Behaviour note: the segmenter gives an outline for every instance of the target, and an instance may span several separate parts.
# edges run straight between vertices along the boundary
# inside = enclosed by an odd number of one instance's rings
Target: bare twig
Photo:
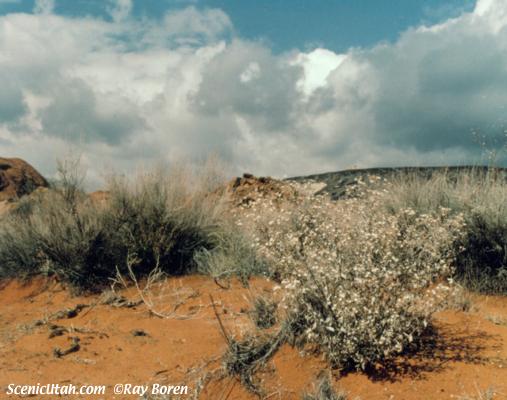
[[[183,320],[192,318],[197,314],[202,307],[198,307],[197,310],[187,314],[177,314],[176,311],[184,302],[184,300],[179,299],[169,312],[161,312],[155,309],[155,305],[150,295],[152,291],[152,286],[164,276],[163,272],[160,270],[158,260],[154,269],[149,274],[143,288],[141,286],[131,266],[136,263],[136,258],[128,256],[127,259],[127,264],[128,276],[133,283],[140,299],[140,303],[144,303],[150,314],[159,318],[168,319],[170,318]],[[117,274],[111,286],[111,290],[115,293],[114,288],[116,284],[121,284],[125,289],[129,286],[126,281],[117,268]],[[187,299],[191,297],[190,295]]]
[[[209,295],[214,312],[220,327],[223,335],[228,345],[232,344],[229,336],[227,333],[216,308],[216,306],[212,295],[210,293]]]

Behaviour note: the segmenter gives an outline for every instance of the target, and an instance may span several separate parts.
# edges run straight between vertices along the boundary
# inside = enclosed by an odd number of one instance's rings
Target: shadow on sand
[[[470,364],[482,365],[496,361],[484,355],[501,347],[501,338],[482,331],[471,333],[465,329],[450,326],[430,327],[420,340],[403,354],[382,364],[370,368],[365,371],[371,381],[398,381],[405,378],[416,379],[425,379],[425,373],[444,371],[450,363],[459,362]]]

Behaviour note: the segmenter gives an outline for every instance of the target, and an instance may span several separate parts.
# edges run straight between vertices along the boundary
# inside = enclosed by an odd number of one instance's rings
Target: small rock
[[[141,337],[150,336],[144,330],[140,329],[135,329],[131,331],[131,334],[135,337]]]

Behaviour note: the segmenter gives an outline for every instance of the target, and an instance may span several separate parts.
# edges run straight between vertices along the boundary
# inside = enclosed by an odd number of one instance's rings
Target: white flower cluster
[[[448,210],[442,209],[436,214],[417,215],[409,208],[389,215],[381,205],[389,193],[369,189],[364,184],[352,188],[357,196],[334,202],[323,196],[308,196],[296,202],[283,204],[261,199],[250,205],[244,214],[249,220],[254,244],[262,255],[269,260],[282,280],[283,305],[288,315],[299,320],[301,338],[326,354],[329,361],[336,366],[362,368],[381,361],[402,351],[424,331],[431,315],[445,296],[458,241],[464,224],[462,216],[450,216]]]

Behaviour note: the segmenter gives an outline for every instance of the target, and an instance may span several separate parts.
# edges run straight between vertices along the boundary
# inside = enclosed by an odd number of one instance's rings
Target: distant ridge
[[[401,175],[414,174],[430,179],[436,173],[446,173],[450,179],[454,178],[460,173],[473,171],[479,174],[493,173],[502,175],[507,181],[507,168],[482,166],[477,166],[465,165],[463,166],[453,166],[443,167],[439,166],[421,167],[386,167],[359,169],[351,169],[289,178],[285,180],[300,182],[311,180],[324,183],[327,185],[316,194],[328,193],[332,199],[337,199],[345,197],[347,187],[354,184],[358,178],[365,180],[369,176],[373,175],[388,179]]]

